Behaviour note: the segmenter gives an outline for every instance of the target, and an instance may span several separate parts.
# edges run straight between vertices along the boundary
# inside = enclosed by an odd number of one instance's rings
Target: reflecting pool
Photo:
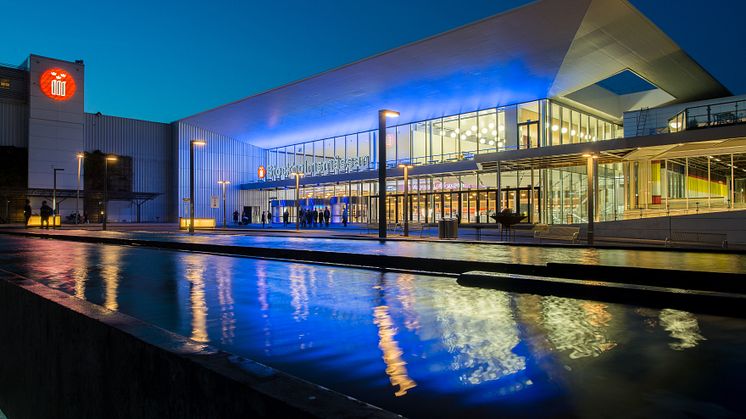
[[[630,417],[671,416],[743,417],[746,413],[738,383],[746,373],[746,321],[667,309],[661,310],[583,300],[511,293],[458,286],[455,279],[161,250],[3,237],[0,241],[0,266],[109,309],[117,310],[201,342],[205,342],[410,417],[456,416],[465,417]]]

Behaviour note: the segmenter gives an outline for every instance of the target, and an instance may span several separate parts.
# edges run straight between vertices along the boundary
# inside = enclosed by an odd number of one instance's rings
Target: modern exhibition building
[[[221,181],[228,181],[227,212],[248,210],[256,223],[261,212],[269,210],[277,223],[286,210],[294,217],[296,207],[329,207],[336,223],[346,207],[351,222],[374,223],[379,220],[379,150],[385,148],[385,209],[388,222],[398,222],[407,212],[412,222],[427,223],[458,216],[462,223],[494,222],[490,215],[505,209],[525,216],[525,223],[576,224],[588,222],[589,199],[597,222],[746,209],[746,97],[736,97],[626,0],[543,0],[299,81],[164,125],[83,112],[83,64],[31,56],[21,68],[0,68],[0,139],[5,180],[0,188],[9,203],[0,213],[19,221],[22,198],[51,199],[54,192],[63,218],[78,206],[93,220],[102,213],[102,189],[110,189],[109,221],[174,221],[189,214],[190,144],[197,139],[206,143],[194,150],[196,217],[222,219]],[[399,118],[384,118],[386,135],[379,135],[379,110],[396,110]],[[404,201],[404,167],[408,164],[408,200]],[[77,197],[79,163],[83,167],[80,201]],[[59,73],[76,82],[60,85]],[[300,174],[298,192],[293,174]]]

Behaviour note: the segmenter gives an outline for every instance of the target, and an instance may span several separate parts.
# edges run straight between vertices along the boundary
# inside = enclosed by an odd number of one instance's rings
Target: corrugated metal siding
[[[195,217],[215,217],[220,224],[223,215],[221,186],[216,181],[227,180],[231,182],[226,193],[228,220],[232,219],[232,212],[236,210],[240,212],[244,205],[258,206],[262,204],[266,206],[265,193],[248,194],[239,190],[240,184],[257,181],[257,168],[266,161],[266,150],[195,126],[179,122],[178,127],[178,183],[179,195],[176,201],[179,216],[187,216],[188,210],[182,199],[189,196],[189,144],[192,139],[201,139],[206,141],[206,146],[197,147],[195,154]],[[211,195],[220,196],[220,209],[210,209],[210,199]]]
[[[85,150],[90,151],[99,150],[103,152],[133,157],[133,192],[153,192],[162,194],[154,200],[143,204],[141,208],[141,222],[175,221],[172,205],[174,198],[173,165],[173,146],[172,125],[103,115],[86,114],[85,133]],[[119,204],[110,209],[110,217],[119,220],[136,221],[136,208],[135,204],[123,206]]]
[[[24,103],[19,103],[0,101],[0,146],[28,147],[28,137],[29,117],[28,104]]]

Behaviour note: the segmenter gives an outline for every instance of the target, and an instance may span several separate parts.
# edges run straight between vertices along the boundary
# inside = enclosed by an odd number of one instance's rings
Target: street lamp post
[[[84,153],[77,153],[76,157],[78,162],[77,179],[76,202],[76,207],[75,224],[79,224],[79,215],[80,213],[79,208],[79,204],[81,184],[81,173],[82,161],[84,157]]]
[[[52,224],[54,229],[56,226],[56,218],[58,211],[56,198],[57,182],[57,172],[60,171],[64,171],[64,169],[60,168],[53,168],[53,197],[52,201],[53,205],[53,219]]]
[[[386,157],[386,125],[387,117],[395,118],[399,116],[399,112],[384,109],[379,111],[378,148],[379,153],[378,172],[378,182],[379,196],[378,209],[379,231],[379,238],[386,238],[387,233],[386,229],[387,225],[386,214],[386,170],[387,166]]]
[[[194,152],[195,146],[203,146],[207,143],[203,140],[190,140],[190,201],[190,212],[189,216],[190,220],[188,233],[193,234],[195,230],[194,227],[194,220],[195,206],[194,202],[195,188],[195,180],[194,157]]]
[[[227,220],[226,193],[226,186],[232,182],[225,180],[220,180],[219,179],[218,184],[222,185],[223,210],[223,225],[224,229],[227,228]]]
[[[404,210],[403,214],[404,218],[404,222],[403,235],[408,238],[409,234],[409,207],[408,192],[409,188],[408,177],[408,171],[414,166],[406,164],[400,164],[399,167],[403,168],[404,174],[404,200],[403,204]]]
[[[118,157],[111,155],[105,157],[105,165],[104,188],[104,208],[103,215],[102,230],[107,231],[108,206],[108,165],[110,161],[115,163]]]
[[[300,172],[294,172],[289,174],[295,177],[296,184],[295,187],[295,204],[296,214],[295,212],[296,220],[296,231],[299,231],[299,225],[300,219],[299,214],[300,208],[299,193],[300,179],[304,174]]]

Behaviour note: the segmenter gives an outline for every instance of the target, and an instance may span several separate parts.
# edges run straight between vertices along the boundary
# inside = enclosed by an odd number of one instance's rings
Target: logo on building
[[[54,100],[61,101],[69,100],[74,96],[76,89],[76,84],[74,78],[70,75],[68,71],[58,68],[52,68],[43,72],[40,78],[39,83],[41,91],[48,97]]]
[[[261,179],[265,178],[266,172],[264,166],[259,166],[257,171],[258,175],[258,178]]]

